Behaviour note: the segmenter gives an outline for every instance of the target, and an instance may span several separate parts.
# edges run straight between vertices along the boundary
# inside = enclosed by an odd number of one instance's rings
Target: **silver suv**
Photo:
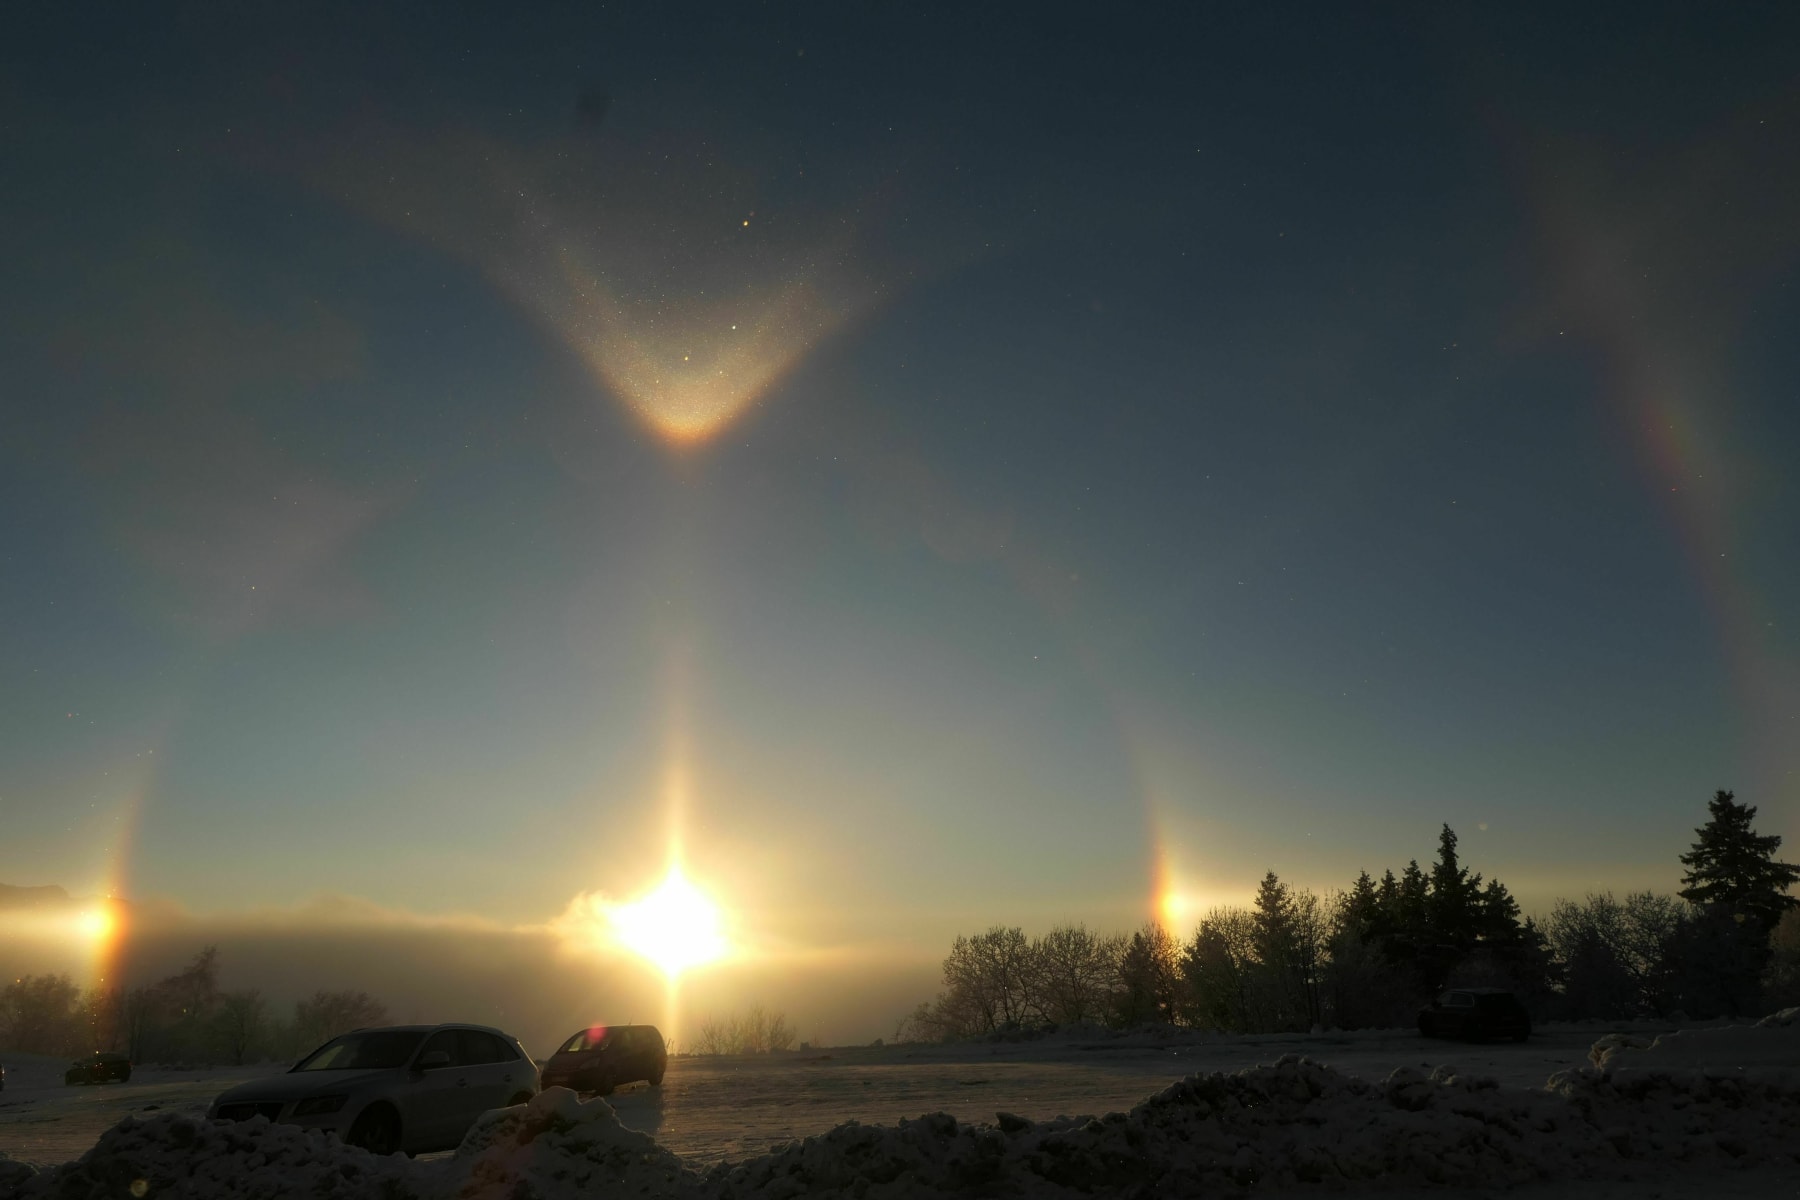
[[[479,1114],[490,1109],[524,1103],[540,1090],[537,1067],[512,1036],[491,1027],[458,1024],[361,1029],[332,1039],[296,1063],[287,1073],[241,1084],[222,1093],[208,1109],[210,1119],[246,1120],[254,1117],[337,1133],[347,1142],[379,1154],[428,1152],[456,1147]]]

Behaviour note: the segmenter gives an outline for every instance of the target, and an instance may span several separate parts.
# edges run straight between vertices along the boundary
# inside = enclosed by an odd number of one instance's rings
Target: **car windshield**
[[[558,1049],[557,1053],[570,1053],[597,1047],[605,1040],[608,1032],[607,1027],[596,1027],[577,1032]]]
[[[344,1035],[330,1041],[296,1064],[293,1071],[346,1070],[368,1070],[400,1067],[408,1061],[423,1039],[425,1034],[415,1031],[372,1031]]]

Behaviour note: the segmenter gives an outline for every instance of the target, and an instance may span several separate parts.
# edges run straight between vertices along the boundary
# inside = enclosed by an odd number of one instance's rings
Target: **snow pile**
[[[29,1165],[12,1160],[4,1151],[0,1151],[0,1196],[12,1195],[36,1174],[35,1170]]]
[[[1626,1174],[1633,1159],[1700,1165],[1800,1162],[1800,1092],[1771,1085],[1699,1078],[1618,1085],[1598,1071],[1565,1072],[1551,1089],[1503,1090],[1490,1078],[1402,1068],[1377,1085],[1292,1055],[1276,1063],[1233,1074],[1197,1075],[1169,1087],[1128,1113],[1036,1123],[1000,1113],[997,1126],[966,1125],[943,1113],[885,1128],[851,1124],[742,1164],[717,1167],[706,1178],[706,1194],[725,1200],[779,1200],[799,1196],[887,1197],[1010,1194],[1047,1198],[1082,1195],[1187,1194],[1302,1185],[1491,1185]]]
[[[522,1106],[490,1111],[467,1133],[452,1162],[443,1185],[445,1195],[472,1200],[485,1197],[670,1196],[692,1188],[694,1179],[676,1156],[659,1146],[649,1135],[624,1128],[605,1099],[583,1102],[569,1089],[553,1086]]]
[[[1790,1008],[1761,1019],[1756,1025],[1684,1030],[1663,1034],[1651,1040],[1615,1034],[1596,1042],[1589,1056],[1597,1068],[1618,1083],[1642,1077],[1677,1075],[1747,1080],[1800,1091],[1800,1009]]]
[[[401,1157],[376,1157],[322,1133],[271,1123],[260,1116],[244,1123],[214,1122],[173,1112],[142,1120],[129,1116],[111,1129],[81,1159],[16,1182],[14,1190],[0,1189],[0,1195],[61,1200],[179,1197],[183,1200],[289,1200],[359,1200],[368,1196],[390,1200],[422,1200],[418,1167]]]
[[[1535,1180],[1622,1177],[1649,1164],[1703,1166],[1800,1163],[1800,1088],[1787,1081],[1718,1073],[1721,1049],[1751,1037],[1762,1057],[1788,1055],[1800,1030],[1800,1013],[1789,1013],[1752,1028],[1708,1030],[1690,1043],[1673,1034],[1643,1048],[1615,1042],[1595,1049],[1609,1067],[1561,1072],[1543,1090],[1504,1089],[1489,1077],[1402,1067],[1377,1084],[1293,1055],[1246,1071],[1190,1076],[1124,1113],[1036,1122],[1002,1112],[994,1124],[967,1124],[941,1112],[887,1127],[851,1123],[744,1162],[696,1173],[646,1135],[622,1127],[608,1102],[550,1088],[528,1104],[485,1114],[450,1160],[424,1164],[372,1156],[322,1136],[263,1122],[212,1124],[177,1115],[122,1122],[80,1161],[31,1178],[18,1192],[30,1200],[119,1196],[369,1198],[376,1200],[551,1200],[624,1196],[679,1200],[785,1200],[801,1196],[870,1198],[1007,1195],[1045,1200],[1082,1196],[1193,1195],[1298,1186],[1507,1185]],[[1635,1060],[1676,1064],[1677,1070],[1626,1068]]]

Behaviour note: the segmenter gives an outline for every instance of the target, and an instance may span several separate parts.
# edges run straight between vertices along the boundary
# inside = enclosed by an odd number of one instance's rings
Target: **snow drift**
[[[121,1122],[79,1161],[38,1174],[0,1163],[0,1194],[72,1200],[116,1196],[213,1198],[368,1197],[384,1200],[554,1200],[622,1196],[718,1200],[778,1200],[800,1196],[872,1198],[935,1196],[1170,1196],[1302,1185],[1491,1185],[1553,1179],[1618,1177],[1649,1164],[1746,1165],[1800,1161],[1800,1009],[1756,1025],[1664,1035],[1648,1045],[1611,1037],[1595,1044],[1592,1067],[1557,1074],[1544,1089],[1503,1089],[1488,1077],[1403,1068],[1374,1083],[1296,1056],[1237,1073],[1192,1075],[1125,1113],[1037,1122],[1002,1113],[993,1124],[967,1124],[940,1113],[886,1127],[851,1123],[747,1161],[695,1172],[644,1134],[624,1128],[608,1103],[551,1088],[528,1104],[491,1113],[474,1127],[452,1159],[425,1164],[372,1156],[316,1134],[260,1121],[225,1126],[173,1115]]]

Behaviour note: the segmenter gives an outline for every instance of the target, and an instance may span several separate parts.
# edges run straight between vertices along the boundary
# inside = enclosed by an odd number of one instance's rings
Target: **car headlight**
[[[302,1100],[296,1104],[292,1114],[296,1117],[334,1113],[341,1109],[347,1101],[347,1096],[342,1094],[332,1094],[312,1097]]]

